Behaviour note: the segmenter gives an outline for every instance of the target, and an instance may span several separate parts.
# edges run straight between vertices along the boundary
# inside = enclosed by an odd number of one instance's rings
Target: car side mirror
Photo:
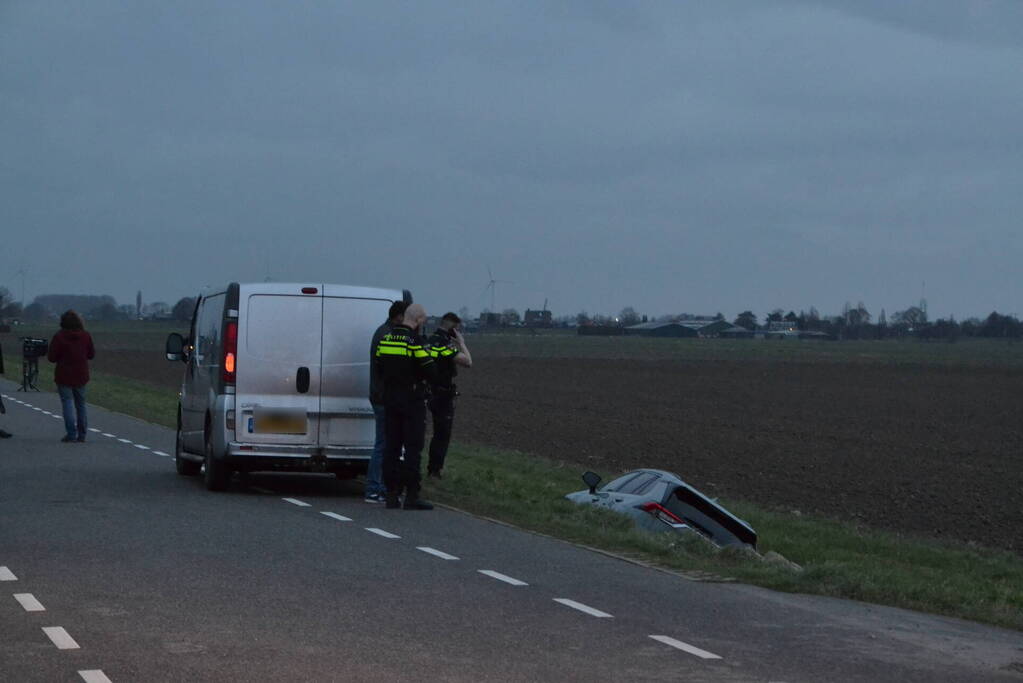
[[[589,494],[595,494],[597,485],[602,481],[602,478],[597,474],[591,471],[587,471],[582,476],[582,480],[589,488]]]
[[[187,355],[184,349],[184,340],[181,334],[177,333],[171,333],[167,338],[165,348],[166,358],[170,361],[187,361]]]

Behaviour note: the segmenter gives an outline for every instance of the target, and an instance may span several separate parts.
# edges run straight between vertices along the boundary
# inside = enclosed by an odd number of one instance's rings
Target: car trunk
[[[235,403],[237,412],[236,437],[239,442],[259,444],[314,445],[318,443],[320,431],[323,298],[318,287],[315,294],[292,292],[251,294],[240,302],[238,356]]]

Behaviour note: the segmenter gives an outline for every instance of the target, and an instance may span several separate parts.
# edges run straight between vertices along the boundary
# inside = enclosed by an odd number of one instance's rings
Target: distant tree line
[[[37,296],[31,303],[23,308],[19,302],[15,302],[8,289],[0,286],[0,318],[7,320],[12,319],[20,319],[29,322],[42,322],[55,320],[63,312],[70,309],[78,311],[88,320],[103,321],[129,320],[139,318],[139,312],[135,305],[118,305],[115,299],[108,295],[88,295],[50,294]],[[172,307],[164,302],[152,302],[142,307],[142,318],[169,318],[180,321],[190,321],[195,305],[195,298],[185,296]]]

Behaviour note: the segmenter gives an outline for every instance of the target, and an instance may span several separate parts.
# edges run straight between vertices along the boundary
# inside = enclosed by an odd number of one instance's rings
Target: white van
[[[386,320],[389,307],[394,300],[412,301],[408,291],[325,284],[236,283],[202,293],[197,301],[188,338],[172,333],[166,341],[166,359],[185,362],[178,412],[175,458],[177,470],[182,476],[203,473],[205,486],[212,491],[226,489],[233,471],[298,471],[331,472],[342,478],[365,473],[375,438],[373,411],[368,399],[370,348],[373,332]]]

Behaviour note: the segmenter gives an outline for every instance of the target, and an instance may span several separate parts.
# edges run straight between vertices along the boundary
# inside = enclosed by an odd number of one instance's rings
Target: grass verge
[[[581,489],[582,466],[557,462],[526,454],[473,445],[452,444],[443,481],[428,480],[426,493],[434,500],[538,532],[698,576],[714,575],[778,590],[846,598],[951,616],[1023,630],[1023,559],[1013,554],[952,544],[904,538],[894,534],[862,529],[836,521],[769,511],[744,502],[722,501],[731,511],[749,522],[759,532],[761,553],[773,550],[804,567],[800,573],[765,563],[741,553],[720,552],[698,539],[687,540],[668,534],[649,534],[634,529],[630,520],[610,512],[575,505],[563,499],[564,493]],[[93,373],[88,392],[88,402],[172,428],[176,419],[176,397],[173,391],[111,374]],[[52,366],[43,360],[37,385],[45,391],[54,391]],[[20,359],[6,355],[7,378],[18,381],[12,369],[20,369]]]
[[[768,511],[744,502],[722,501],[728,509],[749,522],[759,532],[761,554],[772,550],[801,565],[804,571],[796,572],[752,558],[743,553],[720,551],[697,539],[686,541],[670,534],[649,534],[634,529],[630,520],[611,512],[578,506],[563,499],[565,492],[582,489],[580,466],[556,462],[529,455],[477,446],[453,445],[443,481],[428,480],[426,493],[437,501],[535,531],[612,552],[674,570],[711,574],[778,590],[852,599],[963,618],[1023,631],[1023,559],[1009,553],[900,537],[894,534],[857,528],[840,522]]]

